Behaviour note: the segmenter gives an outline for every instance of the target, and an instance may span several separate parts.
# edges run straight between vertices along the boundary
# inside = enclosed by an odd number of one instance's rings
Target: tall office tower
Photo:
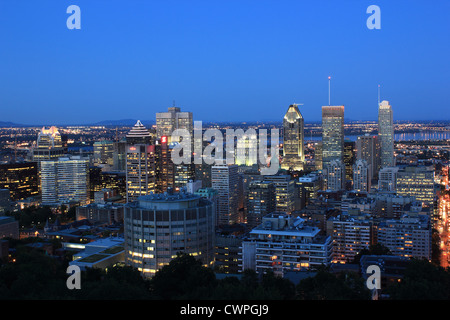
[[[172,106],[174,107],[169,107],[167,112],[162,112],[156,113],[156,138],[159,139],[163,136],[167,136],[170,143],[180,141],[172,141],[172,134],[174,130],[179,129],[186,129],[191,135],[191,141],[193,144],[193,117],[192,112],[181,112],[179,107]]]
[[[366,160],[358,159],[360,160],[357,160],[353,167],[353,190],[357,191],[361,191],[370,192],[371,186],[372,172],[370,163],[369,165]]]
[[[345,171],[346,189],[349,190],[353,189],[352,188],[353,178],[353,166],[355,163],[356,158],[355,145],[355,141],[345,140],[344,143],[344,154],[343,159],[344,157]]]
[[[378,121],[378,134],[380,142],[380,157],[381,167],[390,167],[395,166],[394,155],[394,137],[393,114],[392,109],[388,101],[383,101],[379,104]]]
[[[52,160],[64,155],[65,153],[65,149],[62,144],[61,135],[56,127],[53,126],[48,129],[44,127],[40,131],[36,142],[32,148],[32,160],[38,164],[39,169],[41,161],[48,160]]]
[[[395,192],[396,191],[397,181],[397,176],[399,169],[399,167],[385,167],[380,169],[378,176],[378,190],[383,191]]]
[[[262,223],[251,231],[246,239],[242,242],[241,271],[248,269],[252,269],[261,274],[271,269],[275,275],[283,277],[287,271],[301,271],[311,269],[320,266],[326,266],[330,265],[332,256],[332,237],[321,235],[321,231],[318,227],[309,226],[304,219],[283,213],[273,213],[263,218]]]
[[[102,167],[104,171],[110,171],[114,164],[114,148],[115,146],[113,141],[101,140],[103,141],[98,141],[94,142],[93,146],[94,156],[94,165],[97,166]]]
[[[429,208],[433,208],[433,204],[435,196],[435,187],[434,180],[435,172],[433,166],[408,166],[400,169],[397,174],[396,189],[397,194],[407,196],[414,196],[418,202],[422,202],[423,205]]]
[[[126,137],[126,141],[127,145],[142,144],[154,144],[154,136],[152,136],[151,132],[142,124],[140,120],[137,120],[136,124],[133,126],[131,130],[127,133]]]
[[[255,181],[250,183],[246,197],[247,219],[247,225],[251,228],[258,226],[261,222],[263,217],[267,215],[276,211],[275,187],[273,183],[266,181]]]
[[[322,106],[322,156],[323,168],[326,168],[328,164],[333,160],[337,160],[344,161],[344,106]]]
[[[89,158],[78,156],[72,156],[70,157],[61,157],[56,160],[47,160],[41,162],[41,181],[42,203],[54,204],[57,203],[78,202],[83,205],[89,202],[89,195],[88,191],[89,179]]]
[[[218,197],[217,220],[218,225],[225,225],[232,224],[238,221],[238,178],[238,165],[228,165],[224,164],[222,165],[214,165],[211,169],[211,174],[212,188],[218,191],[219,195]]]
[[[383,221],[378,225],[377,232],[378,243],[381,244],[389,249],[393,255],[401,256],[411,258],[424,259],[431,260],[432,244],[432,230],[429,216],[424,214],[418,214],[416,215],[404,215],[399,219],[387,220]]]
[[[323,170],[324,176],[324,189],[329,190],[336,191],[345,190],[345,164],[340,160],[335,159],[330,161],[326,165]]]
[[[18,163],[0,164],[0,189],[9,189],[12,202],[13,201],[23,200],[29,197],[37,196],[39,192],[38,171],[38,166],[36,162],[26,162],[22,163]]]
[[[175,189],[175,166],[171,158],[171,148],[168,143],[168,139],[165,135],[161,139],[156,141],[155,150],[155,154],[156,158],[155,162],[156,182],[156,193],[164,193],[170,188]]]
[[[304,169],[305,158],[304,149],[304,119],[298,108],[298,104],[291,104],[289,107],[283,119],[283,160],[281,165],[281,169],[300,171]]]
[[[363,136],[358,136],[356,143],[356,159],[361,160],[365,160],[371,166],[372,170],[372,178],[377,178],[379,170],[380,164],[380,148],[378,136],[366,134]]]
[[[276,210],[278,212],[292,213],[295,209],[295,182],[290,175],[272,175],[270,176],[265,176],[264,180],[272,182],[275,186]]]
[[[119,172],[125,172],[126,166],[126,147],[127,143],[125,139],[123,140],[114,142],[113,161],[113,166],[112,171]]]
[[[318,170],[322,170],[323,168],[323,162],[322,155],[323,157],[322,150],[322,142],[320,141],[318,142],[316,142],[314,148],[314,157],[315,169]]]
[[[156,180],[155,157],[155,145],[137,144],[127,146],[127,156],[126,154],[127,162],[126,171],[127,193],[126,201],[129,202],[136,201],[139,196],[148,194],[156,191]]]
[[[183,193],[174,193],[169,189],[166,194],[152,194],[139,197],[137,201],[125,204],[124,217],[125,259],[126,264],[136,268],[146,277],[152,277],[157,271],[167,264],[181,252],[191,255],[200,260],[204,266],[211,266],[214,259],[214,207],[210,201],[198,195]]]

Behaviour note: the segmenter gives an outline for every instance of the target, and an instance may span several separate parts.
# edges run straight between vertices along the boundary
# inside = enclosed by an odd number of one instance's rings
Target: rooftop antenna
[[[378,105],[380,105],[380,85],[378,85]]]
[[[328,94],[329,92],[328,103],[329,101],[328,105],[331,106],[331,101],[330,103],[331,99],[331,87],[330,89],[331,85],[331,76],[329,76],[328,79],[329,88],[328,92],[329,90]]]

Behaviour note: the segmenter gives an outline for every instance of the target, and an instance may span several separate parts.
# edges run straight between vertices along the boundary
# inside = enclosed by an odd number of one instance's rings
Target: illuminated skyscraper
[[[126,142],[128,145],[139,144],[153,144],[154,140],[154,138],[149,130],[142,124],[140,120],[138,120],[131,130],[127,133],[126,138]]]
[[[323,170],[324,174],[324,186],[326,190],[330,190],[334,191],[345,190],[345,164],[340,160],[334,159],[327,163]]]
[[[186,129],[191,135],[191,141],[193,141],[193,117],[192,112],[181,112],[180,108],[173,106],[174,107],[169,107],[167,112],[162,112],[156,113],[156,138],[159,139],[163,136],[167,136],[170,143],[180,141],[172,141],[172,134],[174,130],[179,129]]]
[[[139,196],[148,194],[156,191],[155,149],[155,145],[138,144],[127,146],[126,162],[126,172],[127,194],[127,202],[136,201]]]
[[[79,202],[83,205],[89,202],[88,186],[89,182],[89,159],[78,156],[73,156],[69,157],[61,157],[56,160],[47,160],[41,162],[41,179],[42,201],[44,203],[54,203]]]
[[[354,165],[353,168],[353,190],[358,191],[362,191],[369,192],[371,187],[372,172],[370,163],[369,165],[366,160],[358,159]]]
[[[65,153],[65,149],[62,144],[61,136],[58,130],[54,125],[47,130],[44,126],[39,133],[36,143],[32,148],[32,160],[37,162],[39,169],[41,161],[48,160],[53,160],[64,155]]]
[[[289,107],[283,119],[283,161],[281,167],[283,169],[289,170],[289,169],[297,171],[303,170],[305,161],[304,148],[304,119],[298,108],[298,104],[291,104]]]
[[[344,106],[322,106],[322,157],[323,167],[324,169],[331,160],[338,160],[344,163]]]
[[[379,168],[380,162],[380,149],[378,137],[379,136],[366,134],[366,135],[358,137],[356,143],[356,158],[359,160],[365,160],[371,166],[372,170],[372,177],[374,178],[378,177]]]
[[[394,160],[394,137],[393,114],[392,109],[388,101],[383,101],[379,104],[378,123],[378,134],[380,142],[380,148],[381,168],[386,167],[391,167],[395,165]]]
[[[113,141],[101,140],[103,141],[98,141],[94,142],[93,146],[94,152],[94,165],[97,166],[102,167],[104,171],[109,171],[112,169],[114,162],[114,148],[115,146]]]
[[[218,191],[218,197],[217,220],[218,225],[223,225],[232,224],[238,221],[238,178],[238,165],[228,165],[224,164],[222,165],[214,165],[211,169],[211,174],[212,188]]]

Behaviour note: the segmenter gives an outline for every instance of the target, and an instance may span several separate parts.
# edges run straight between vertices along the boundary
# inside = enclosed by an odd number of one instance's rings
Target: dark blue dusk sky
[[[261,0],[185,0],[181,1],[161,0],[0,0],[0,120],[26,124],[81,124],[126,118],[152,120],[158,111],[165,111],[174,102],[184,110],[193,112],[195,120],[236,121],[281,120],[290,103],[303,103],[301,110],[306,121],[321,121],[321,105],[328,105],[328,76],[332,76],[331,89],[331,105],[345,105],[345,118],[355,120],[375,120],[377,116],[377,85],[381,84],[381,98],[390,101],[394,111],[394,120],[450,119],[450,1],[364,0],[273,1]],[[73,3],[81,8],[81,30],[68,30],[66,8]],[[366,8],[373,3],[381,8],[381,30],[368,30]]]

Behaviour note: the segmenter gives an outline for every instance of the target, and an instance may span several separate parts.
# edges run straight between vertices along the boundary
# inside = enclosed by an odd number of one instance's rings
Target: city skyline
[[[448,2],[439,2],[439,6],[422,1],[404,2],[377,1],[381,10],[381,30],[369,30],[365,24],[369,16],[365,11],[372,2],[328,1],[317,4],[287,1],[281,5],[268,2],[246,2],[208,3],[200,0],[189,4],[178,1],[166,3],[113,1],[106,6],[81,0],[76,3],[81,9],[81,30],[69,30],[66,26],[68,4],[53,5],[51,1],[2,3],[0,9],[0,28],[9,32],[0,34],[0,39],[7,49],[1,52],[0,102],[4,121],[25,124],[84,124],[111,119],[153,119],[156,112],[166,109],[175,101],[178,107],[192,112],[194,119],[206,121],[251,121],[256,113],[261,121],[271,121],[282,118],[286,104],[303,103],[301,111],[306,121],[320,121],[320,107],[328,103],[328,79],[331,75],[331,104],[345,106],[347,120],[375,120],[377,116],[378,85],[381,87],[381,99],[389,101],[396,109],[395,120],[421,120],[450,119],[446,74],[450,69],[447,57],[450,51],[445,15],[450,7]],[[36,21],[37,28],[29,28],[27,21]],[[18,108],[23,111],[19,117],[14,113]]]

